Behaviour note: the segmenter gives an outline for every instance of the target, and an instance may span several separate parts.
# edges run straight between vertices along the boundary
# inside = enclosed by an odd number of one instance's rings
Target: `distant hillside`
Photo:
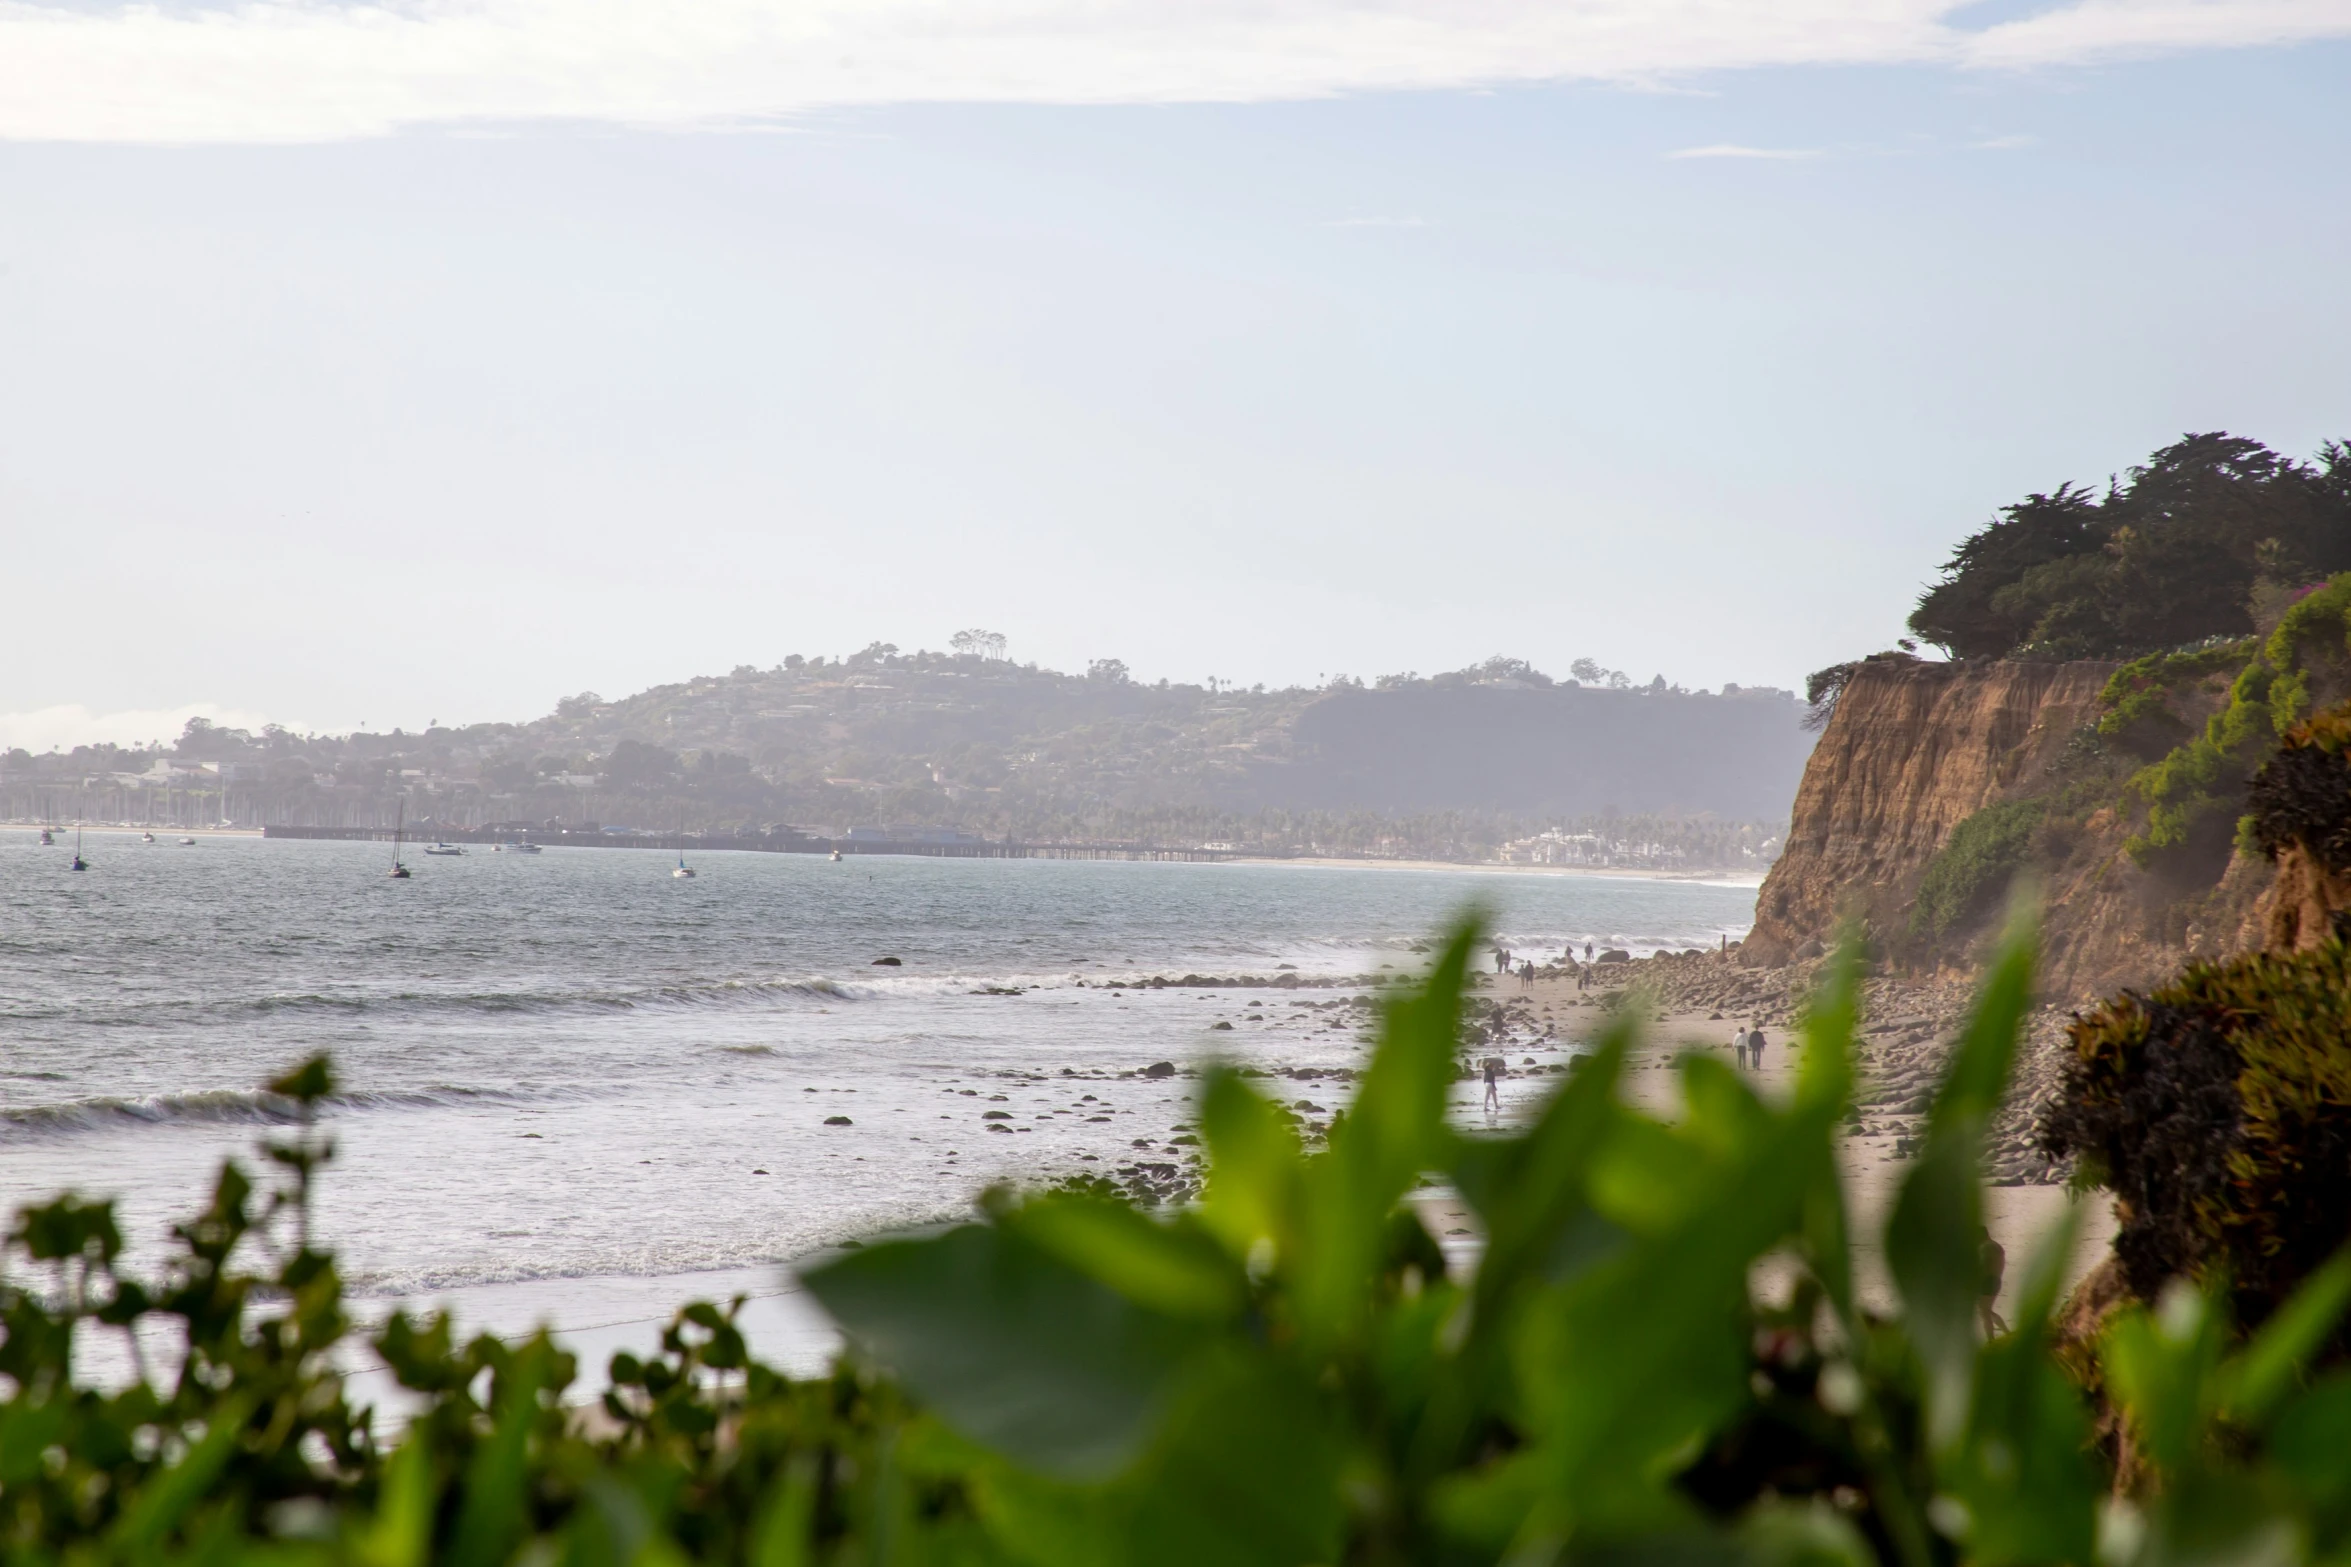
[[[880,644],[844,660],[802,659],[667,685],[614,701],[583,692],[537,722],[336,738],[245,734],[194,724],[167,758],[91,747],[66,756],[4,758],[9,813],[32,814],[27,793],[81,778],[121,790],[167,784],[173,766],[207,768],[180,783],[200,793],[208,775],[249,813],[296,825],[368,825],[405,797],[413,820],[597,822],[659,828],[787,822],[830,833],[861,825],[933,825],[1025,840],[1233,841],[1276,850],[1488,857],[1514,840],[1552,833],[1530,856],[1593,855],[1708,864],[1748,860],[1788,809],[1809,743],[1793,693],[1767,690],[1692,692],[1588,669],[1593,680],[1557,682],[1513,659],[1437,676],[1277,690],[1134,682],[1113,662],[1071,675],[971,653],[904,653]],[[1622,848],[1561,847],[1569,838]]]

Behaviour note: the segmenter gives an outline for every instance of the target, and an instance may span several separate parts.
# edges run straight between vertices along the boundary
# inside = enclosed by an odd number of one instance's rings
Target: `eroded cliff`
[[[1854,671],[1810,760],[1796,797],[1787,847],[1760,890],[1756,927],[1740,954],[1746,964],[1771,967],[1817,954],[1846,916],[1860,919],[1880,956],[1912,970],[1963,968],[1996,914],[2000,894],[2017,869],[2037,871],[2045,887],[2044,984],[2055,997],[2084,998],[2168,976],[2184,957],[2233,951],[2246,943],[2252,901],[2269,879],[2269,866],[2230,860],[2225,836],[2212,852],[2171,854],[2146,864],[2129,852],[2134,821],[2122,784],[2132,765],[2095,734],[2114,663],[1997,661],[1945,663],[1881,656]],[[2198,724],[2218,690],[2175,694],[2178,722]],[[1957,866],[1950,851],[1964,823],[1989,847],[1961,841]]]
[[[1959,824],[1987,806],[2038,782],[2074,735],[2096,718],[2099,693],[2116,666],[2103,662],[1963,664],[1882,658],[1861,664],[1845,687],[1800,782],[1786,847],[1760,890],[1756,928],[1745,946],[1749,963],[1777,966],[1830,935],[1840,918],[1851,913],[1884,930],[1900,924],[1927,864]]]

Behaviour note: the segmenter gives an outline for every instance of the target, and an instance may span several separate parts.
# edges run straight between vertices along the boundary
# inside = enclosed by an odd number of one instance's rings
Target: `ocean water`
[[[1156,1060],[1190,1067],[1218,1054],[1271,1069],[1360,1063],[1360,983],[1275,990],[1194,985],[1130,991],[1111,979],[1298,975],[1310,982],[1413,969],[1427,938],[1472,901],[1490,910],[1498,940],[1538,958],[1587,940],[1643,951],[1737,939],[1752,921],[1753,887],[1626,878],[1333,867],[706,854],[686,881],[660,853],[595,849],[411,859],[414,880],[391,881],[384,846],[206,837],[193,847],[92,834],[86,874],[20,829],[0,833],[0,1204],[9,1209],[68,1188],[118,1199],[135,1252],[151,1254],[169,1222],[199,1205],[221,1157],[247,1150],[276,1114],[257,1086],[313,1051],[331,1051],[343,1088],[327,1122],[337,1144],[318,1219],[358,1289],[383,1295],[543,1284],[563,1280],[736,1276],[846,1238],[957,1213],[983,1185],[1176,1160],[1192,1079],[1140,1076]]]

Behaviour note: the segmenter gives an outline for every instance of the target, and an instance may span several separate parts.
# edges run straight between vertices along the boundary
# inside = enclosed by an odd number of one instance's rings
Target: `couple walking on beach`
[[[1744,1031],[1734,1029],[1733,1046],[1739,1066],[1745,1069],[1758,1070],[1762,1067],[1767,1041],[1759,1023]]]
[[[1535,981],[1535,967],[1532,961],[1516,962],[1514,953],[1508,948],[1497,946],[1493,950],[1496,975],[1516,974],[1522,989],[1532,989]]]

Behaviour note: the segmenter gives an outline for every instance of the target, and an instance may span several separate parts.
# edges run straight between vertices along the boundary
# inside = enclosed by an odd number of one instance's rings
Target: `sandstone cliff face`
[[[1865,664],[1854,674],[1810,759],[1795,802],[1788,845],[1759,892],[1757,925],[1739,954],[1748,966],[1774,966],[1813,955],[1847,914],[1860,917],[1883,951],[1896,949],[1925,869],[1959,823],[1990,804],[2054,793],[2081,770],[2060,768],[2074,739],[2100,716],[2099,695],[2116,665],[2101,662],[1944,664],[1889,659]],[[2098,762],[2100,786],[2119,801],[2045,836],[2035,867],[2044,879],[2042,988],[2046,996],[2079,1001],[2168,978],[2188,958],[2222,956],[2262,945],[2273,907],[2301,890],[2298,885],[2256,906],[2277,878],[2264,856],[2142,870],[2124,850],[2134,824],[2121,788],[2132,762],[2110,757]],[[2182,720],[2199,728],[2215,696],[2189,693],[2180,702]],[[1942,963],[1965,969],[1964,953],[1946,950]]]
[[[2036,784],[2074,735],[2097,716],[2097,697],[2116,665],[2100,662],[1951,664],[1887,659],[1866,663],[1855,672],[1810,758],[1795,801],[1787,846],[1760,889],[1756,927],[1743,949],[1749,964],[1780,965],[1829,937],[1843,914],[1857,914],[1881,930],[1900,926],[1924,868],[1956,825],[1984,807]]]

